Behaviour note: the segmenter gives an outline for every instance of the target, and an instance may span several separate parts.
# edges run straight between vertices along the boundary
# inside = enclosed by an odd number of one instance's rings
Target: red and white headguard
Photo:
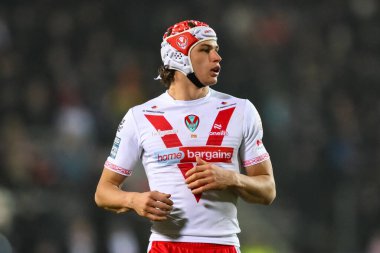
[[[190,53],[194,46],[203,41],[210,40],[218,40],[215,31],[210,27],[206,23],[194,20],[186,20],[169,27],[163,37],[163,41],[161,44],[161,56],[164,66],[166,66],[170,69],[178,70],[185,74],[197,87],[205,87],[195,76],[190,57]]]

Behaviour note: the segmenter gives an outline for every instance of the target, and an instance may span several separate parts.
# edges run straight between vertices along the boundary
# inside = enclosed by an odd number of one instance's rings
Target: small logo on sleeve
[[[186,127],[192,132],[193,132],[197,129],[199,125],[199,121],[200,121],[198,116],[191,114],[193,115],[187,115],[184,120],[185,122]]]
[[[125,122],[125,118],[123,118],[118,127],[117,131],[120,132],[123,128]]]
[[[261,150],[265,148],[264,147],[263,143],[261,139],[257,139],[256,142],[256,148],[257,150]]]
[[[115,159],[118,152],[119,146],[120,146],[121,138],[117,137],[116,136],[111,150],[110,157],[114,159]]]

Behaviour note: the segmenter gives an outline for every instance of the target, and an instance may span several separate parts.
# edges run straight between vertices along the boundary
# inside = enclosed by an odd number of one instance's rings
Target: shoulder
[[[222,104],[235,104],[239,106],[245,107],[248,103],[253,104],[247,99],[241,98],[225,93],[221,92],[211,89],[211,95],[213,99],[217,101],[221,101]]]

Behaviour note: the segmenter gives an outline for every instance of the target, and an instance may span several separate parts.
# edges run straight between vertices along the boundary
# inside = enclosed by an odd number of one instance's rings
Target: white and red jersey
[[[225,169],[238,172],[241,166],[245,167],[259,163],[270,158],[262,142],[263,130],[259,114],[255,108],[249,100],[236,98],[226,94],[215,91],[209,88],[209,93],[204,97],[196,100],[186,101],[174,100],[167,92],[143,104],[131,108],[123,119],[119,126],[111,153],[106,162],[105,167],[117,173],[127,176],[131,175],[133,169],[141,158],[148,178],[150,189],[171,194],[171,199],[174,203],[172,211],[168,220],[163,222],[153,222],[151,241],[173,241],[215,243],[240,246],[237,235],[240,231],[236,208],[237,196],[232,190],[211,190],[195,196],[185,183],[185,172],[195,166],[196,155],[208,162],[213,163]]]

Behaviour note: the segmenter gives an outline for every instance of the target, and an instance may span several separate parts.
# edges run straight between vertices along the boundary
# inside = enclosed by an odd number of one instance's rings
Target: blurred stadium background
[[[126,111],[132,106],[161,93],[165,89],[154,79],[160,62],[160,41],[166,28],[176,22],[187,19],[198,19],[209,23],[218,33],[223,68],[217,90],[250,99],[261,113],[264,126],[264,142],[272,157],[279,195],[271,207],[263,207],[239,202],[240,222],[243,231],[240,235],[243,252],[247,253],[380,252],[380,4],[378,0],[244,1],[209,0],[205,1],[95,1],[73,0],[63,1],[41,0],[32,1],[0,0],[0,7],[0,240],[0,252],[7,252],[7,239],[16,253],[132,253],[145,252],[149,233],[149,222],[132,213],[117,215],[97,208],[93,200],[94,191],[105,160],[109,153],[117,126]],[[140,167],[127,182],[127,189],[144,190],[147,186],[144,172]]]

